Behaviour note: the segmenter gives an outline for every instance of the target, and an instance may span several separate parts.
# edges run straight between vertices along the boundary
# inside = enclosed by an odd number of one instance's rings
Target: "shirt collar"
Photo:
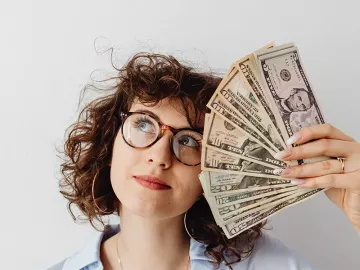
[[[96,262],[101,265],[100,256],[100,249],[101,243],[112,236],[120,231],[120,224],[111,224],[106,226],[104,232],[96,231],[94,237],[90,239],[84,249],[76,253],[72,256],[67,259],[63,267],[63,270],[68,270],[81,269],[91,264]],[[204,260],[208,261],[210,259],[205,254],[206,249],[206,245],[196,241],[194,239],[190,239],[190,245],[189,254],[191,260]]]
[[[191,261],[192,260],[204,260],[208,261],[209,259],[210,258],[205,255],[206,247],[208,246],[204,244],[197,241],[192,238],[190,240],[190,248],[189,253]]]

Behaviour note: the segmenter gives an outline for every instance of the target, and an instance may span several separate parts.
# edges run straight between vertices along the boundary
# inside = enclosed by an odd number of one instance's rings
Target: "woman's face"
[[[176,157],[171,151],[170,138],[174,135],[167,129],[163,136],[153,145],[147,148],[142,149],[134,148],[126,144],[119,129],[114,145],[111,168],[111,183],[114,191],[122,206],[139,215],[144,217],[163,218],[168,218],[180,215],[188,210],[196,200],[202,194],[202,188],[198,176],[201,170],[201,166],[188,166],[178,161]],[[161,123],[165,124],[177,129],[186,127],[191,128],[184,114],[180,112],[180,103],[175,101],[170,104],[168,99],[165,99],[154,107],[149,107],[135,102],[131,107],[130,112],[141,111],[146,110],[151,112],[157,116]],[[156,177],[167,184],[170,188],[166,189],[152,189],[141,184],[136,179],[146,176]]]

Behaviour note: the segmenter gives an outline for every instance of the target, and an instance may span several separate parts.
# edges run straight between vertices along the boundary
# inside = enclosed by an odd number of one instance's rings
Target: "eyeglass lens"
[[[127,143],[134,147],[144,148],[150,145],[156,141],[161,131],[159,124],[154,118],[145,114],[137,113],[128,116],[123,124],[123,135]],[[195,165],[200,163],[201,159],[201,147],[202,135],[196,131],[190,130],[180,130],[172,139],[172,143],[173,151],[177,158],[183,163],[189,165]]]

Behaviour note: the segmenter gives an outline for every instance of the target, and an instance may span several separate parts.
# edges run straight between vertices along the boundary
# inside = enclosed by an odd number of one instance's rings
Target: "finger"
[[[313,163],[301,165],[291,166],[285,168],[275,169],[273,174],[279,175],[286,178],[305,178],[316,177],[331,174],[343,173],[341,163],[336,159],[330,159],[322,161]]]
[[[352,172],[354,173],[340,174],[330,174],[323,176],[304,179],[298,180],[298,187],[319,188],[338,188],[356,190],[360,190],[360,177],[359,172]],[[305,180],[303,184],[301,184],[301,180]],[[296,183],[296,180],[293,182]]]
[[[302,144],[308,142],[312,140],[323,138],[334,139],[339,140],[350,141],[355,142],[355,139],[347,135],[338,129],[329,124],[325,123],[327,124],[323,124],[306,127],[302,129],[289,138],[287,142],[286,142],[289,146],[295,143],[298,144]]]
[[[286,161],[289,160],[296,160],[309,158],[321,156],[325,155],[331,157],[348,157],[353,154],[358,152],[360,149],[360,144],[348,141],[339,140],[331,139],[320,139],[315,141],[310,142],[290,148],[275,154],[274,157],[277,159]]]

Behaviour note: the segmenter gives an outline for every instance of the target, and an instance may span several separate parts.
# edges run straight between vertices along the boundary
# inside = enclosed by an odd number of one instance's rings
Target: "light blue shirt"
[[[244,260],[231,265],[234,270],[316,270],[309,263],[289,248],[284,245],[281,241],[264,232],[261,238],[256,241],[252,254]],[[85,248],[69,257],[57,264],[47,270],[102,270],[103,266],[100,259],[100,247],[101,243],[121,230],[119,225],[110,225],[110,229],[104,233],[100,232],[96,232],[96,234],[85,247]],[[205,255],[206,246],[192,239],[191,238],[189,252],[191,264],[191,270],[204,270],[215,269],[215,266],[209,262],[210,258]],[[223,261],[220,265],[219,270],[229,269]]]

